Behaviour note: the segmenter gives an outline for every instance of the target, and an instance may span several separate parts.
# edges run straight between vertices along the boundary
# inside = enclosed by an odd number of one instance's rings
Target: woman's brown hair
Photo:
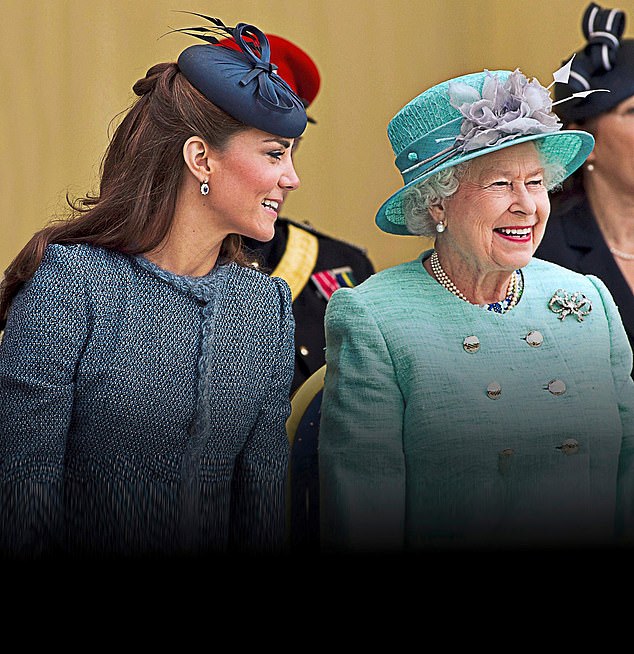
[[[190,136],[202,136],[212,148],[222,150],[232,136],[249,128],[212,104],[186,80],[175,63],[161,63],[150,68],[145,77],[134,83],[133,90],[139,98],[127,113],[115,131],[102,160],[100,188],[97,196],[87,195],[75,201],[67,199],[72,211],[68,219],[55,220],[34,235],[7,268],[0,289],[0,329],[4,328],[10,304],[24,282],[31,278],[39,265],[49,244],[87,243],[129,254],[139,254],[156,248],[169,233],[184,165],[182,147]],[[218,263],[236,262],[246,266],[239,235],[228,235],[222,245]]]

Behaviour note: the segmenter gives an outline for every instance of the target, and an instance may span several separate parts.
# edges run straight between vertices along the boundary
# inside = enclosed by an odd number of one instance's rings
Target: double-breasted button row
[[[477,335],[469,335],[463,339],[463,349],[469,353],[475,353],[479,351],[481,346],[481,342]],[[536,348],[541,346],[544,340],[543,334],[536,330],[531,330],[524,336],[521,338],[530,346]]]
[[[505,448],[498,452],[498,468],[499,472],[505,475],[511,471],[512,460],[515,454],[514,448]],[[554,447],[562,453],[567,456],[573,455],[578,453],[580,446],[578,441],[573,438],[567,438],[561,444],[561,445]]]
[[[477,353],[481,347],[481,342],[477,335],[469,335],[463,339],[463,349],[468,353]],[[531,330],[522,338],[530,347],[537,348],[543,344],[544,338],[541,332],[537,330]],[[562,380],[554,379],[544,385],[544,389],[557,396],[565,393],[566,389],[566,385]],[[492,381],[487,385],[486,392],[488,397],[492,399],[498,399],[502,394],[502,389],[500,385],[497,381]]]
[[[553,379],[543,386],[543,389],[548,391],[553,395],[557,396],[562,395],[566,392],[566,386],[565,382],[559,379]],[[502,386],[496,381],[492,381],[487,385],[486,392],[488,397],[492,399],[498,399],[502,394]]]
[[[555,448],[566,454],[573,454],[578,452],[579,448],[579,443],[576,439],[572,438],[567,438],[558,446]],[[513,456],[515,452],[513,448],[503,448],[499,453],[500,459],[508,459]]]

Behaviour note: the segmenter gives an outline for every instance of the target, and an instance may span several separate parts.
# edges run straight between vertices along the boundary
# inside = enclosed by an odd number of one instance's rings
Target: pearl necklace
[[[439,283],[453,294],[465,302],[469,302],[469,301],[450,279],[440,264],[437,251],[434,251],[430,259],[430,264],[435,277]]]
[[[618,257],[625,260],[632,261],[634,260],[634,254],[630,254],[619,250],[611,246],[610,245],[609,249],[611,253],[617,257]]]
[[[516,305],[521,295],[523,288],[521,272],[517,269],[513,274],[509,284],[506,297],[501,302],[497,302],[479,305],[486,309],[498,313],[504,313],[508,311]]]
[[[488,310],[499,313],[504,313],[508,311],[516,305],[521,295],[523,288],[521,272],[516,269],[513,274],[509,283],[506,296],[501,302],[497,302],[479,305]],[[430,264],[435,277],[439,283],[453,294],[462,300],[469,303],[469,301],[463,293],[458,289],[445,272],[440,263],[437,251],[434,251],[430,258]]]

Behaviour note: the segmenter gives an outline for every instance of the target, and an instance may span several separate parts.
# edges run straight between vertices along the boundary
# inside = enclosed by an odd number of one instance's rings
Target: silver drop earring
[[[586,168],[588,172],[592,172],[594,169],[594,165],[592,163],[588,163],[590,164],[587,164]]]
[[[204,196],[206,196],[209,192],[209,188],[208,181],[205,181],[201,183],[200,188],[200,193]]]
[[[440,220],[436,225],[435,228],[438,233],[441,233],[445,231],[445,226],[444,221]]]

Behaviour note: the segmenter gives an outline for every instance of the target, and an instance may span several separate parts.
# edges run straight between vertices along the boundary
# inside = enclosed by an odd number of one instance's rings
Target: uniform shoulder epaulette
[[[358,251],[367,256],[367,249],[354,243],[342,239],[323,232],[323,231],[318,230],[307,221],[297,221],[285,216],[284,220],[319,237],[326,238],[348,246]]]

